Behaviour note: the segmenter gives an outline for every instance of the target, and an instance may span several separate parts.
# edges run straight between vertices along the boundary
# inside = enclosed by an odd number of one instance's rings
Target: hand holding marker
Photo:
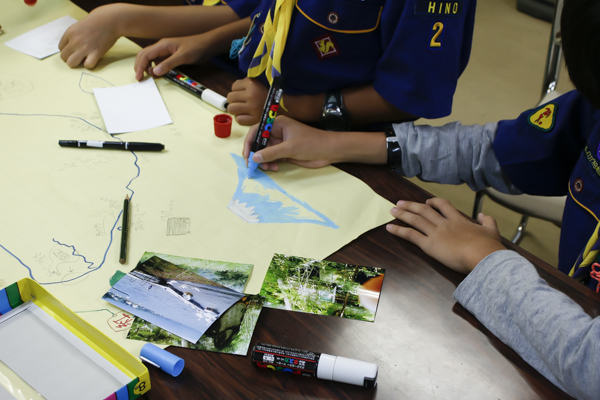
[[[193,80],[184,74],[176,70],[171,70],[166,75],[165,73],[164,78],[172,82],[187,91],[200,98],[207,103],[223,111],[227,111],[228,104],[227,99],[223,96],[205,87],[198,82]]]
[[[283,91],[281,88],[281,76],[274,77],[270,88],[267,97],[255,138],[252,144],[248,160],[248,178],[251,178],[258,167],[258,163],[254,162],[253,157],[254,153],[266,147],[267,142],[272,128],[272,125],[277,114]]]

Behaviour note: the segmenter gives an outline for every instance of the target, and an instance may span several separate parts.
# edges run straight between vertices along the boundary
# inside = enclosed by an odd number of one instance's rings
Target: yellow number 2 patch
[[[432,26],[432,31],[433,35],[430,42],[430,48],[441,48],[441,44],[440,37],[443,31],[444,27],[443,23],[441,22],[437,22]]]

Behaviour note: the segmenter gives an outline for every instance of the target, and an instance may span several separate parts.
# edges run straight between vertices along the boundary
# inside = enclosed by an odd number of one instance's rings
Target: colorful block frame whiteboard
[[[66,307],[36,282],[28,278],[25,278],[0,290],[0,316],[4,315],[30,301],[43,310],[55,320],[128,377],[131,381],[108,396],[105,400],[133,400],[150,390],[150,382],[148,370],[138,359],[130,354]]]

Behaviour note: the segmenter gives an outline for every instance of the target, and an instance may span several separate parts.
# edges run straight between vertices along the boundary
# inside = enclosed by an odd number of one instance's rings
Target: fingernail
[[[391,231],[391,230],[393,226],[393,224],[388,224],[387,223],[386,228],[387,231]]]
[[[258,153],[255,153],[253,157],[254,162],[259,163],[264,163],[262,154]]]
[[[156,75],[161,75],[162,73],[162,68],[159,66],[158,66],[153,69],[153,73]]]
[[[398,209],[397,207],[393,207],[391,210],[391,213],[393,213],[399,210]]]
[[[395,204],[399,206],[405,202],[404,200],[400,200]]]

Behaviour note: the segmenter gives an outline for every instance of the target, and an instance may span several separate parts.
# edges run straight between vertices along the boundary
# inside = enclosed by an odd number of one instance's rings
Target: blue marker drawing
[[[231,201],[227,208],[248,223],[311,223],[336,229],[340,228],[333,221],[304,202],[290,195],[261,170],[256,171],[253,179],[247,179],[247,169],[244,159],[240,156],[230,153],[236,163],[239,182]]]

